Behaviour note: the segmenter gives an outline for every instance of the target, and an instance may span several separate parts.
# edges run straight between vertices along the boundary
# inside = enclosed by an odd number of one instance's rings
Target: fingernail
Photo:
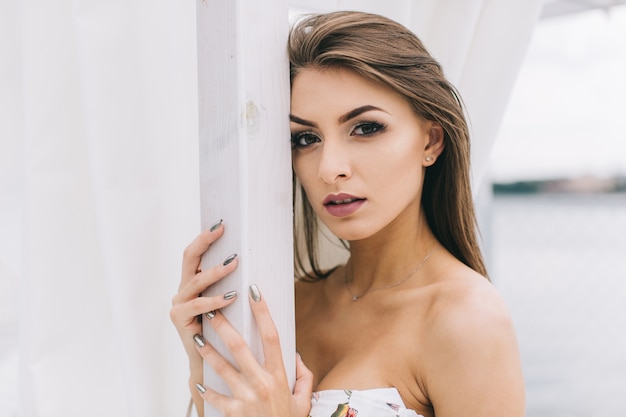
[[[223,295],[224,300],[229,300],[235,298],[237,295],[237,291],[231,291],[226,293]]]
[[[202,384],[198,383],[196,385],[197,390],[202,394],[204,394],[206,391],[206,389]]]
[[[200,347],[204,347],[206,343],[205,340],[202,335],[198,334],[197,334],[193,336],[193,338],[196,344]]]
[[[250,286],[250,294],[252,299],[256,302],[260,301],[261,299],[261,295],[258,287],[254,284]]]
[[[216,312],[214,311],[210,311],[205,314],[205,316],[210,320],[211,320],[216,316]]]
[[[223,265],[223,266],[227,266],[229,264],[234,261],[237,256],[237,254],[232,254],[224,260]]]
[[[213,225],[210,229],[210,232],[212,232],[218,229],[219,228],[223,221],[223,219],[221,219]]]

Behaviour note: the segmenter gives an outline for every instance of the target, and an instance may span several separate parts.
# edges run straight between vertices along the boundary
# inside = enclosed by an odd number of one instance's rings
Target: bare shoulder
[[[435,331],[450,332],[450,336],[460,337],[467,333],[464,329],[475,326],[474,331],[491,333],[489,328],[485,329],[485,324],[489,327],[497,324],[507,326],[512,325],[510,314],[504,301],[492,283],[481,275],[463,265],[452,269],[445,278],[433,284],[433,294],[431,306],[428,312],[429,317],[433,326],[431,330]]]
[[[505,303],[491,282],[463,265],[451,268],[448,275],[432,285],[431,303],[426,315],[427,327],[422,335],[424,360],[419,362],[423,364],[422,381],[430,401],[439,416],[468,415],[495,416],[524,416],[524,386],[517,342],[512,320]]]
[[[503,299],[491,282],[476,272],[463,266],[452,270],[448,276],[433,285],[430,306],[426,313],[426,325],[423,343],[424,349],[435,359],[439,358],[447,363],[453,360],[464,361],[500,349],[505,350],[513,356],[517,356],[517,341],[511,316]]]

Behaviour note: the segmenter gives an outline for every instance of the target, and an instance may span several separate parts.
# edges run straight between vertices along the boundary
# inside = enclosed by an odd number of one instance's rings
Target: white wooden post
[[[200,174],[202,227],[207,228],[220,219],[224,221],[225,235],[211,247],[202,262],[203,269],[218,264],[234,252],[238,254],[239,266],[236,272],[210,289],[210,294],[222,294],[231,290],[238,290],[238,301],[222,311],[249,343],[258,358],[262,361],[262,350],[255,323],[250,311],[248,296],[249,285],[256,284],[269,304],[280,334],[287,372],[292,386],[295,380],[295,342],[291,163],[288,119],[289,107],[289,80],[286,47],[288,28],[288,10],[286,2],[275,0],[268,2],[253,0],[197,0],[197,17],[200,139]],[[229,390],[209,368],[205,366],[205,384],[223,393]],[[221,341],[213,333],[209,325],[205,322],[204,333],[209,342],[230,359]],[[216,409],[206,406],[205,416],[218,416]]]

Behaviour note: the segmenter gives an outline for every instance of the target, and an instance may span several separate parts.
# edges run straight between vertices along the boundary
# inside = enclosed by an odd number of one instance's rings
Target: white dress
[[[423,417],[412,410],[406,408],[396,388],[376,388],[378,389],[356,390],[329,390],[314,392],[312,398],[312,407],[310,413],[310,417]]]

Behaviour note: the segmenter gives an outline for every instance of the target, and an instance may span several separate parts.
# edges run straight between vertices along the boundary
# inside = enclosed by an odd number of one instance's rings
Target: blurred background
[[[604,6],[580,11],[594,2],[577,2],[546,3],[517,79],[490,159],[487,184],[480,192],[490,194],[483,208],[483,232],[487,245],[491,277],[510,306],[517,329],[526,380],[529,417],[626,416],[626,103],[626,6],[604,2]]]

